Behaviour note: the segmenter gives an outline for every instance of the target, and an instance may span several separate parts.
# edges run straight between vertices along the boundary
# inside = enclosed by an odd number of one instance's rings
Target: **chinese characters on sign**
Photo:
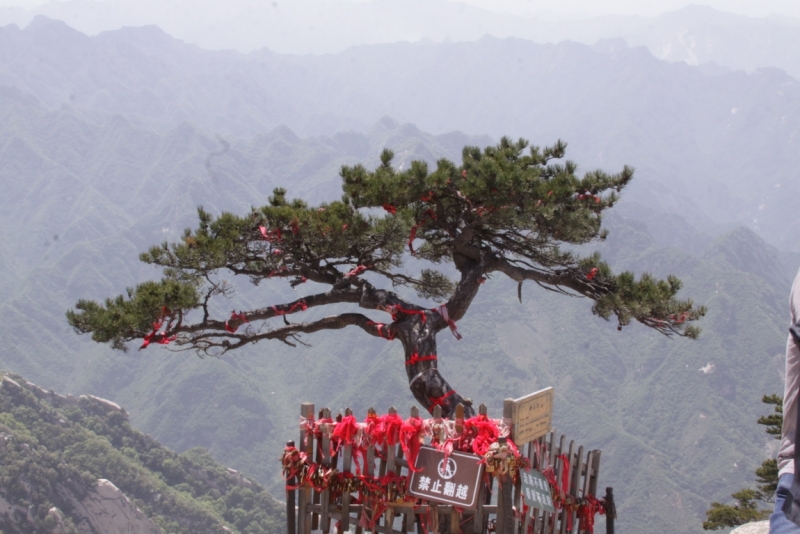
[[[529,507],[550,512],[555,512],[552,500],[550,486],[547,480],[540,472],[533,469],[520,471],[521,489],[524,500]]]
[[[412,473],[409,485],[409,493],[415,496],[432,501],[447,504],[451,504],[466,508],[474,508],[477,504],[476,500],[483,469],[480,456],[458,452],[451,453],[446,460],[444,453],[432,447],[422,446],[414,467],[420,471]]]
[[[512,413],[513,425],[513,441],[520,446],[546,434],[551,431],[554,391],[552,386],[531,394],[514,400]]]

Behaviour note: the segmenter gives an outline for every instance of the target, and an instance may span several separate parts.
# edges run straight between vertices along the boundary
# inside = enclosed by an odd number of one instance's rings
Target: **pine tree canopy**
[[[435,352],[435,345],[423,347],[423,342],[462,318],[487,276],[502,274],[518,282],[520,300],[523,281],[531,281],[549,290],[591,298],[593,313],[607,319],[614,317],[620,329],[634,320],[668,335],[696,337],[700,331],[693,324],[706,310],[675,297],[682,284],[674,275],[662,281],[646,273],[637,278],[630,271],[617,274],[597,255],[581,256],[574,252],[575,246],[606,238],[601,214],[617,202],[619,193],[633,177],[629,167],[614,175],[595,170],[578,177],[576,164],[564,158],[566,146],[562,141],[543,149],[505,138],[496,147],[464,147],[461,166],[442,158],[433,170],[423,161],[414,161],[404,171],[393,167],[391,150],[383,151],[380,165],[372,171],[360,165],[342,167],[343,195],[340,200],[311,207],[301,199],[288,199],[286,189],[276,188],[267,205],[240,216],[225,212],[215,217],[200,208],[198,228],[186,231],[181,242],[158,245],[141,255],[141,261],[163,267],[163,279],[143,283],[104,303],[81,299],[66,315],[75,330],[121,350],[134,339],[167,344],[205,354],[218,354],[266,339],[277,339],[290,344],[315,331],[355,326],[374,336],[401,340],[408,356]],[[215,318],[213,301],[229,296],[230,288],[222,279],[225,273],[248,277],[255,285],[265,281],[295,285],[310,281],[321,285],[321,292],[295,300]],[[286,317],[310,308],[345,302],[364,309],[388,311],[394,320],[386,326],[354,311],[303,322],[289,322]],[[394,290],[400,285],[414,289],[419,297],[448,302],[439,313],[404,299]],[[414,274],[403,267],[410,254],[428,265]],[[459,275],[455,281],[435,267],[451,261]],[[423,371],[436,363],[415,361],[408,375],[420,365]],[[283,322],[269,321],[283,315]]]

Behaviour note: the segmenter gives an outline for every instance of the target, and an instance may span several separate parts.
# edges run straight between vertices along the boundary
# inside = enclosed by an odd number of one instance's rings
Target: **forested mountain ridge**
[[[203,449],[194,449],[179,455],[163,447],[151,437],[133,429],[124,410],[111,402],[91,396],[71,397],[44,390],[16,375],[0,375],[0,527],[7,534],[24,533],[70,533],[81,532],[104,534],[114,531],[144,533],[170,532],[187,534],[237,532],[276,534],[283,531],[284,514],[280,503],[267,494],[262,487],[239,474],[218,464]]]

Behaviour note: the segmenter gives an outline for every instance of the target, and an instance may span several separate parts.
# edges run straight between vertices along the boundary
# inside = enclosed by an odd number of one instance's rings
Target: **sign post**
[[[513,427],[513,440],[519,446],[532,441],[552,431],[552,418],[554,391],[553,387],[549,387],[514,400],[512,413]]]

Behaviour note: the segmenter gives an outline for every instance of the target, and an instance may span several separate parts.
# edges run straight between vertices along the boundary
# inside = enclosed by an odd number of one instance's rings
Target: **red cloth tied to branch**
[[[422,218],[416,224],[412,226],[407,244],[409,248],[412,255],[417,254],[413,248],[413,242],[416,238],[417,231],[425,222],[426,218],[430,218],[432,220],[437,220],[437,214],[431,209],[427,209]]]
[[[416,254],[416,253],[413,247],[413,241],[415,240],[417,231],[420,225],[416,224],[412,226],[407,244],[412,255]]]
[[[462,335],[458,332],[456,324],[453,320],[450,319],[449,314],[447,308],[447,304],[443,304],[437,308],[433,310],[439,313],[448,325],[451,331],[458,341],[462,339]]]
[[[690,316],[688,312],[684,312],[679,315],[671,314],[668,318],[673,321],[677,324],[681,324],[685,322],[689,317]]]
[[[454,390],[451,390],[446,393],[440,397],[434,397],[430,398],[431,404],[431,408],[438,406],[443,406],[446,399],[456,393]]]
[[[406,309],[399,305],[392,305],[387,307],[387,311],[391,314],[394,321],[398,320],[398,315],[402,313],[402,314],[413,315],[420,315],[422,319],[423,325],[426,321],[426,314],[424,310],[414,310]]]
[[[390,204],[383,204],[382,207],[385,210],[389,213],[393,215],[397,213],[397,208],[394,206]]]
[[[266,226],[261,225],[259,228],[260,232],[266,241],[270,241],[268,242],[282,241],[282,232],[280,228],[277,228],[273,230],[267,230]]]
[[[586,275],[586,279],[591,281],[591,280],[595,278],[598,272],[598,268],[594,266]]]
[[[226,331],[233,333],[235,332],[241,324],[249,322],[247,318],[243,312],[236,313],[234,309],[231,314],[231,318],[225,322],[225,327]],[[229,324],[232,322],[238,323],[234,325]]]
[[[280,308],[277,306],[272,306],[271,308],[277,316],[294,313],[298,309],[304,311],[308,309],[307,303],[303,300],[301,300],[291,305],[288,309],[284,310],[280,309],[281,308],[289,305],[280,305]]]
[[[158,320],[152,324],[153,328],[151,332],[143,337],[143,342],[139,350],[146,348],[153,342],[160,344],[166,345],[177,339],[177,335],[167,336],[166,332],[170,327],[172,323],[171,311],[167,306],[162,306],[161,310],[161,314]],[[163,325],[166,318],[170,318],[164,332],[159,332]]]
[[[370,321],[368,321],[367,325],[375,326],[377,330],[379,336],[388,340],[393,340],[395,337],[394,333],[391,332],[386,324]]]
[[[366,265],[359,265],[353,269],[346,274],[344,278],[349,278],[353,277],[358,276],[368,270],[370,267]]]
[[[420,417],[411,417],[402,424],[400,431],[400,444],[405,458],[407,462],[409,471],[416,472],[422,470],[414,468],[422,443],[421,439],[423,428],[423,423]]]
[[[166,345],[173,341],[177,340],[177,335],[167,336],[165,332],[157,333],[159,332],[152,332],[143,338],[143,343],[140,347],[140,349],[146,348],[150,343],[154,342],[160,344]]]
[[[406,361],[405,365],[414,365],[421,362],[426,361],[433,361],[437,360],[437,355],[421,356],[417,353],[413,353],[410,358]]]

